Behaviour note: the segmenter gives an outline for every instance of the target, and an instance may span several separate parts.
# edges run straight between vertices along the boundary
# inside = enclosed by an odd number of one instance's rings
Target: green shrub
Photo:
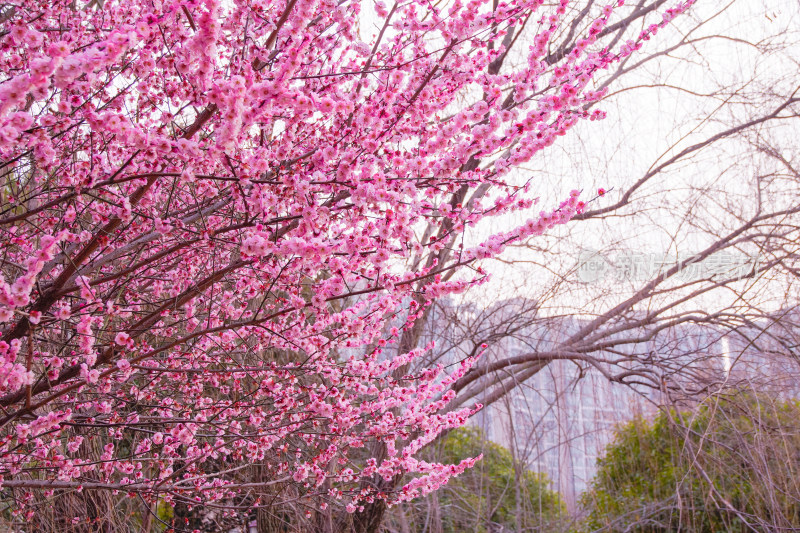
[[[650,422],[639,418],[620,427],[613,442],[599,461],[599,469],[590,489],[582,498],[582,504],[588,515],[581,528],[586,531],[625,531],[647,533],[679,531],[705,533],[740,531],[800,530],[800,483],[796,475],[800,468],[800,404],[745,394],[712,399],[690,412],[664,411]]]

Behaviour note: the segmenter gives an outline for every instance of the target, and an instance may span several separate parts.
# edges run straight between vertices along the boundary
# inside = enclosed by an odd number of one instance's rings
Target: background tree
[[[766,19],[763,7],[735,3],[698,7],[696,19],[683,18],[666,49],[627,61],[614,75],[618,88],[602,100],[624,118],[638,97],[649,104],[659,128],[653,128],[639,109],[604,138],[578,127],[575,137],[561,139],[557,147],[570,157],[550,152],[525,166],[541,178],[542,187],[559,188],[562,175],[589,175],[604,192],[570,225],[540,240],[516,244],[498,260],[514,265],[502,282],[472,297],[476,301],[521,295],[536,303],[536,319],[531,313],[518,321],[530,330],[562,329],[566,332],[558,344],[540,343],[529,334],[530,351],[510,358],[501,347],[455,385],[466,404],[480,392],[484,404],[504,396],[554,359],[574,361],[576,366],[602,373],[612,381],[636,384],[678,396],[690,396],[721,385],[722,373],[711,376],[708,365],[718,365],[720,354],[703,350],[726,336],[731,342],[734,361],[744,345],[787,362],[796,354],[796,309],[798,186],[797,153],[791,140],[798,134],[798,80],[793,57],[798,45],[791,18]],[[707,337],[691,346],[676,342],[689,328]],[[586,319],[582,328],[567,332],[562,324],[576,315]],[[483,322],[482,331],[491,331],[491,322],[485,314],[470,320]],[[740,64],[759,65],[744,75]],[[734,43],[715,49],[714,42]]]
[[[748,393],[709,401],[692,411],[661,413],[652,423],[639,419],[622,426],[601,461],[597,477],[583,499],[589,514],[584,528],[588,531],[630,531],[653,532],[681,530],[700,532],[793,530],[800,526],[800,510],[796,477],[800,447],[800,432],[797,424],[800,404]]]
[[[523,166],[543,188],[558,192],[565,176],[586,176],[588,191],[604,190],[575,221],[540,239],[513,244],[491,271],[506,273],[469,293],[464,302],[436,305],[422,344],[435,337],[439,344],[425,362],[456,361],[489,345],[487,353],[455,387],[458,393],[452,405],[499,404],[516,394],[541,399],[539,375],[558,366],[572,384],[588,374],[639,391],[646,400],[683,408],[731,386],[746,386],[762,392],[797,392],[798,305],[797,301],[799,156],[793,139],[798,136],[797,17],[789,3],[766,6],[743,2],[696,5],[691,16],[676,20],[674,33],[662,34],[658,51],[636,55],[608,76],[616,85],[603,100],[618,121],[601,136],[594,130],[580,126],[554,144],[555,148]],[[509,350],[512,343],[524,350]],[[575,413],[560,413],[566,420]],[[527,303],[513,301],[523,295]]]
[[[530,471],[516,460],[508,449],[485,439],[481,430],[475,427],[465,427],[452,430],[434,446],[428,448],[427,453],[438,462],[452,462],[464,457],[481,455],[482,459],[478,464],[429,497],[393,508],[388,515],[383,530],[401,532],[426,531],[446,533],[465,531],[487,532],[524,530],[555,531],[560,530],[566,511],[557,493],[551,490],[547,476]]]

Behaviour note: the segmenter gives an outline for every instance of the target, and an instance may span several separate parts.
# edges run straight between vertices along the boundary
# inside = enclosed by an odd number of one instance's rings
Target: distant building
[[[488,438],[508,448],[531,469],[547,473],[571,510],[575,508],[579,495],[586,490],[597,469],[597,461],[613,438],[615,427],[639,415],[654,415],[664,398],[658,388],[626,385],[609,381],[597,368],[567,360],[557,360],[551,362],[526,382],[518,385],[507,395],[482,411],[471,422],[484,430]],[[649,358],[658,363],[664,379],[693,386],[706,384],[710,393],[726,386],[745,386],[757,383],[761,392],[766,387],[785,394],[800,395],[796,362],[786,357],[785,342],[758,335],[763,325],[755,324],[747,330],[724,334],[714,327],[689,323],[663,330],[646,342],[625,344],[615,347],[614,357],[621,359],[627,354],[636,356],[630,368],[647,366]],[[535,352],[552,352],[588,324],[588,320],[565,317],[557,319],[541,319],[492,345],[487,357],[498,356],[506,357]],[[452,351],[452,337],[442,344]],[[753,343],[752,337],[759,337],[761,342]],[[626,361],[619,364],[624,370]],[[518,298],[515,305],[523,305]],[[506,301],[503,308],[509,309]]]

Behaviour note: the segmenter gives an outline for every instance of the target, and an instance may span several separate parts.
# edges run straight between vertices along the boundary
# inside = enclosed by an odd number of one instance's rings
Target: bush
[[[589,515],[582,527],[587,531],[633,531],[645,533],[672,531],[708,532],[797,530],[800,525],[800,485],[795,474],[800,468],[800,403],[740,393],[723,399],[713,398],[690,412],[664,411],[651,422],[639,418],[620,427],[614,440],[599,463],[599,470],[590,489],[581,500]]]
[[[483,454],[482,459],[474,467],[449,482],[447,486],[423,500],[415,503],[405,517],[410,531],[427,531],[431,520],[439,521],[443,533],[470,531],[480,532],[517,530],[517,519],[524,531],[538,530],[553,531],[557,524],[565,515],[565,507],[558,493],[548,488],[550,483],[546,475],[530,471],[514,460],[512,453],[506,448],[487,440],[480,429],[473,427],[466,427],[452,430],[430,454],[437,461],[458,461],[466,457],[473,457]],[[401,518],[396,510],[391,519],[389,528]]]

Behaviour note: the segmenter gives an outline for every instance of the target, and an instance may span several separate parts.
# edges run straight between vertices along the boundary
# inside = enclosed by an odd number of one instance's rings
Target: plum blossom
[[[16,185],[4,192],[0,228],[4,264],[0,273],[0,399],[6,432],[0,435],[0,485],[16,482],[13,513],[32,512],[39,501],[84,495],[89,478],[113,498],[138,493],[146,502],[175,497],[223,506],[245,494],[238,476],[256,461],[272,476],[319,503],[353,513],[381,500],[391,505],[436,490],[480,459],[467,458],[455,465],[425,463],[418,454],[442,432],[463,424],[480,406],[452,409],[454,386],[477,362],[477,356],[453,367],[418,368],[433,346],[398,349],[435,299],[469,290],[489,278],[480,261],[500,256],[509,244],[541,235],[583,213],[590,201],[576,189],[565,198],[539,198],[531,185],[519,186],[508,176],[582,122],[602,119],[604,111],[590,109],[606,95],[598,77],[644,46],[694,1],[678,1],[646,15],[645,22],[618,44],[602,36],[627,13],[620,2],[592,11],[576,29],[576,47],[562,57],[551,57],[554,41],[571,24],[566,0],[550,5],[536,1],[375,4],[376,15],[393,27],[379,40],[359,33],[361,3],[318,0],[237,2],[132,0],[105,3],[102,9],[76,9],[68,2],[21,2],[7,15],[0,87],[0,152]],[[516,61],[494,69],[503,47],[488,47],[530,17],[538,22]],[[472,227],[508,213],[518,213],[525,222],[475,243],[466,242]],[[379,491],[374,480],[395,480],[408,473],[416,476],[406,484]],[[59,481],[66,490],[50,492],[25,480]],[[386,453],[369,457],[377,445]]]

